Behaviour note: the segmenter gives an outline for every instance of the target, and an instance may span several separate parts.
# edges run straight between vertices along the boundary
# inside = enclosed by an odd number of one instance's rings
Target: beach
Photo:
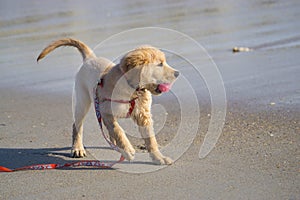
[[[186,128],[181,134],[191,136],[189,144],[173,165],[145,173],[125,172],[136,167],[147,169],[152,167],[150,163],[137,161],[120,163],[110,170],[83,167],[53,170],[27,171],[0,174],[0,199],[118,199],[286,199],[293,200],[300,199],[300,124],[299,120],[300,112],[300,61],[299,54],[300,42],[298,35],[300,28],[299,15],[300,3],[296,1],[279,2],[275,1],[228,1],[185,1],[163,2],[158,1],[144,2],[106,2],[90,1],[85,3],[78,1],[15,1],[0,2],[0,71],[0,166],[15,168],[35,164],[57,163],[62,164],[78,160],[70,157],[72,125],[72,92],[74,77],[82,61],[80,54],[75,49],[63,48],[55,51],[37,64],[36,59],[41,50],[52,41],[65,37],[71,37],[79,39],[94,49],[97,55],[113,58],[120,57],[119,50],[139,39],[130,37],[118,43],[112,43],[104,48],[94,48],[100,43],[118,33],[136,28],[149,27],[159,27],[175,30],[187,35],[203,46],[204,50],[201,55],[186,47],[181,48],[193,59],[198,57],[205,66],[213,66],[203,56],[207,53],[219,71],[226,91],[226,115],[224,127],[215,147],[205,158],[199,159],[199,151],[208,129],[212,113],[211,97],[204,78],[195,73],[188,63],[169,53],[167,58],[174,68],[180,70],[193,89],[201,115],[190,113],[185,119],[199,121],[194,136]],[[183,117],[180,108],[176,105],[189,105],[190,96],[186,96],[178,81],[170,93],[154,98],[154,103],[164,105],[167,118],[164,128],[154,127],[159,131],[157,138],[162,148],[173,142],[175,133]],[[87,159],[99,159],[109,160],[118,159],[118,154],[106,149],[107,145],[102,137],[92,108],[86,120],[84,141],[88,154]],[[141,139],[129,136],[138,153],[143,151],[139,147],[143,144]],[[236,53],[231,52],[234,46],[253,48],[253,51]],[[165,43],[170,50],[182,41],[175,41],[171,44]],[[180,94],[184,96],[183,100],[177,101]],[[151,43],[154,39],[144,35]]]

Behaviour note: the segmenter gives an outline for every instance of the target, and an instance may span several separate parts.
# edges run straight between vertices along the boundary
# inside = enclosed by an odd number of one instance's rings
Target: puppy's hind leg
[[[73,115],[74,121],[73,126],[72,145],[71,156],[77,158],[86,156],[86,152],[83,145],[83,123],[86,115],[90,108],[91,104],[91,100],[88,91],[84,90],[83,87],[78,86],[75,82],[75,86],[73,94]]]

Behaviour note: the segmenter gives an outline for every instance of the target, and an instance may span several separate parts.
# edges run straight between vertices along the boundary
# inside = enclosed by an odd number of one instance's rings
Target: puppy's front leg
[[[154,163],[160,165],[171,165],[173,162],[174,161],[170,158],[162,155],[160,151],[159,150],[158,146],[153,129],[153,123],[151,118],[148,120],[144,120],[143,119],[144,123],[142,122],[138,123],[139,127],[139,130],[145,142],[146,147]]]
[[[133,147],[127,137],[124,131],[120,126],[116,120],[112,115],[108,114],[103,114],[102,117],[103,117],[103,121],[105,125],[109,132],[110,138],[114,139],[111,142],[118,144],[117,145],[120,149],[122,155],[128,160],[133,160],[135,155],[135,151]]]

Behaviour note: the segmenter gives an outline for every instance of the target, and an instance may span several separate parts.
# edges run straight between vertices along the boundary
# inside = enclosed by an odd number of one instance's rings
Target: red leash
[[[2,166],[0,166],[0,172],[13,172],[27,170],[39,170],[56,169],[60,169],[70,167],[78,167],[83,166],[92,167],[96,167],[100,169],[108,169],[112,168],[115,164],[122,162],[125,158],[121,155],[120,159],[118,161],[112,162],[108,162],[93,160],[87,160],[68,163],[62,165],[58,164],[38,164],[14,169],[10,169]],[[98,94],[97,96],[98,87],[103,87],[103,82],[99,81],[96,87],[95,92],[94,102],[96,114],[100,128],[101,131],[103,136],[112,149],[117,151],[120,152],[120,149],[109,140],[104,132],[102,124],[102,119],[100,111]],[[131,114],[134,108],[135,104],[135,99],[128,101],[116,100],[106,99],[104,100],[109,101],[121,103],[129,103],[130,107],[129,111],[127,115],[129,117]]]
[[[0,166],[0,172],[13,172],[27,170],[41,170],[54,169],[58,169],[70,167],[78,167],[82,166],[95,167],[102,169],[109,169],[113,167],[113,165],[114,165],[123,161],[124,159],[125,158],[121,156],[120,160],[119,160],[115,162],[107,162],[92,160],[87,160],[69,163],[63,164],[65,165],[53,164],[40,164],[22,167],[21,168],[11,169],[4,167]]]

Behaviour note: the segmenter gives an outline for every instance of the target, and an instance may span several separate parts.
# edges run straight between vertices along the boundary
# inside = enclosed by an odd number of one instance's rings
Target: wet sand
[[[216,146],[206,158],[199,160],[198,153],[208,127],[210,110],[210,99],[205,85],[193,85],[195,79],[191,72],[185,72],[185,76],[190,75],[192,84],[197,94],[201,114],[198,133],[188,150],[172,166],[151,173],[137,174],[126,173],[115,170],[104,170],[85,168],[78,168],[66,170],[32,171],[0,174],[0,199],[90,199],[94,198],[107,199],[123,198],[128,199],[296,199],[300,199],[300,160],[299,143],[300,90],[299,81],[300,71],[299,40],[291,41],[287,38],[295,38],[300,27],[298,11],[300,7],[298,1],[280,2],[259,2],[245,3],[233,1],[229,3],[203,1],[200,5],[198,1],[166,3],[139,4],[131,3],[104,3],[104,6],[92,1],[84,5],[74,2],[60,2],[60,7],[47,2],[32,1],[31,5],[11,1],[0,6],[1,11],[0,84],[0,165],[12,168],[38,163],[63,163],[74,160],[69,157],[71,138],[71,96],[73,80],[81,59],[76,51],[65,49],[55,52],[44,62],[37,65],[35,59],[41,49],[47,44],[55,39],[66,36],[78,38],[91,46],[113,34],[131,28],[143,26],[158,26],[172,28],[186,33],[205,46],[218,66],[225,84],[228,105],[225,126]],[[172,126],[178,123],[178,109],[170,106],[168,109],[169,125],[158,137],[159,143],[163,146],[172,140]],[[89,133],[99,132],[92,110],[89,114],[85,130],[88,142]],[[235,46],[259,47],[262,47],[252,52],[232,54],[231,49]],[[154,100],[169,105],[174,99],[169,94]],[[97,147],[87,146],[88,153],[94,151]],[[141,141],[133,138],[134,146],[140,145]],[[94,159],[93,155],[89,153],[88,159]],[[289,41],[278,44],[274,41]],[[133,165],[126,162],[118,165]]]

